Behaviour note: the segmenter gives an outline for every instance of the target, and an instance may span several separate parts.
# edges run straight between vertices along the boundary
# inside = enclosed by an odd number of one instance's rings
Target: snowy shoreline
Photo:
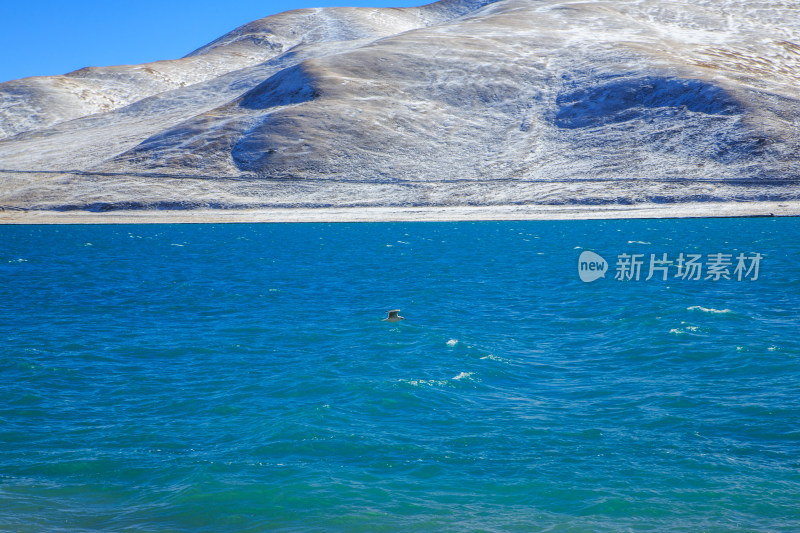
[[[782,216],[800,216],[800,200],[787,201],[682,203],[592,206],[528,205],[413,207],[281,208],[247,209],[140,210],[124,210],[101,212],[77,211],[0,211],[0,224],[135,224],[158,223],[300,223],[323,222],[391,222],[399,221],[418,222],[472,221],[493,220],[557,220],[677,218],[759,217]]]

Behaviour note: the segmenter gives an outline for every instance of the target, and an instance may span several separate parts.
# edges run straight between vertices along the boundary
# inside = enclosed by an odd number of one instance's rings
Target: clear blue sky
[[[221,0],[139,0],[135,2],[64,0],[3,0],[0,9],[0,82],[29,76],[62,74],[87,66],[104,66],[122,64],[134,64],[181,57],[243,24],[269,15],[296,8],[336,6],[403,7],[426,4],[434,0],[297,0],[293,1]]]

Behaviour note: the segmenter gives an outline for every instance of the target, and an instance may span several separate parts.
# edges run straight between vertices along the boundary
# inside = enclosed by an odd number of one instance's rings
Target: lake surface
[[[0,226],[0,530],[17,531],[610,531],[799,531],[800,517],[800,218],[611,221],[90,226]],[[608,262],[606,276],[586,283],[579,276],[579,255],[589,249]],[[701,279],[676,276],[679,254],[700,256]],[[642,260],[640,279],[614,279],[626,255]],[[389,309],[401,309],[402,323],[382,322]],[[646,279],[663,254],[674,263]]]

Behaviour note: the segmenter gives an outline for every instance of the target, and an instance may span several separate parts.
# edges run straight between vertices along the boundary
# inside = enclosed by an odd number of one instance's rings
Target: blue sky
[[[298,0],[292,1],[222,0],[139,0],[135,2],[42,0],[38,1],[8,0],[0,8],[0,82],[29,76],[61,74],[84,67],[142,63],[162,59],[171,59],[181,57],[244,23],[289,9],[334,6],[404,7],[424,4],[433,0]]]

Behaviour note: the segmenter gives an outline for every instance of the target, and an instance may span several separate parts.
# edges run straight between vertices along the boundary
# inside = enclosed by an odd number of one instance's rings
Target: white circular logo
[[[585,282],[591,282],[601,277],[605,277],[605,274],[608,269],[608,264],[601,256],[591,251],[583,251],[579,258],[578,272],[581,280]]]

